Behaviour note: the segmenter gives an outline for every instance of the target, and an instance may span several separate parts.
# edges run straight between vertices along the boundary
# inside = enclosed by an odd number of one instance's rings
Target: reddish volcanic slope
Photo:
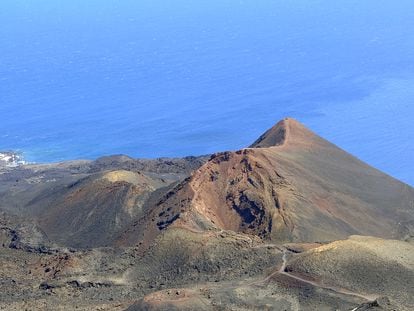
[[[293,119],[285,119],[266,132],[249,148],[234,152],[226,152],[213,155],[209,161],[193,173],[192,176],[171,190],[158,201],[144,218],[137,220],[133,226],[125,232],[121,239],[122,243],[133,243],[152,238],[170,226],[186,228],[197,231],[210,229],[225,230],[255,234],[265,238],[280,241],[295,241],[306,242],[336,240],[353,234],[370,235],[387,238],[401,238],[412,234],[414,226],[414,210],[411,205],[414,199],[414,189],[371,167],[315,134]]]
[[[0,169],[0,309],[15,310],[31,309],[134,310],[212,310],[223,308],[234,310],[358,310],[413,310],[414,189],[371,167],[313,133],[295,120],[285,119],[269,130],[248,148],[239,151],[219,153],[209,157],[174,159],[142,160],[121,156],[106,157],[96,160]]]

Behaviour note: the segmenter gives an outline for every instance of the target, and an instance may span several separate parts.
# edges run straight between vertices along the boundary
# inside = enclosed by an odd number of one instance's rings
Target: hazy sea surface
[[[123,153],[138,157],[180,156],[205,154],[217,151],[237,149],[248,145],[270,126],[285,116],[295,117],[321,135],[367,162],[414,186],[414,0],[208,0],[122,0],[73,0],[61,1],[1,0],[0,5],[0,150],[21,150],[29,161],[46,162]]]

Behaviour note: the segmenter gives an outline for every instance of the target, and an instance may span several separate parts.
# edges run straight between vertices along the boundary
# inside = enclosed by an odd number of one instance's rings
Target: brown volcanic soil
[[[295,256],[288,263],[286,269],[289,273],[311,280],[315,280],[322,284],[345,288],[360,294],[379,296],[388,296],[392,301],[400,306],[399,310],[414,310],[414,246],[406,242],[394,240],[385,240],[371,237],[353,236],[346,240],[338,241],[316,248]]]
[[[15,168],[0,167],[0,310],[289,310],[411,310],[414,284],[413,268],[414,211],[412,207],[414,189],[372,168],[316,135],[295,120],[285,119],[264,134],[249,148],[234,152],[219,153],[209,157],[174,159],[142,160],[121,156],[104,157],[95,161],[78,161],[47,165],[32,165]],[[404,240],[408,242],[366,237],[352,237],[348,240],[332,241],[347,238],[352,233]]]
[[[171,229],[158,237],[145,254],[141,254],[137,248],[112,249],[106,248],[81,251],[77,250],[55,249],[48,253],[27,252],[8,248],[0,249],[0,276],[6,276],[3,283],[0,283],[0,309],[5,306],[7,310],[21,310],[29,299],[35,309],[54,310],[58,307],[67,310],[75,307],[80,310],[94,310],[98,307],[109,311],[116,301],[124,309],[148,293],[170,287],[209,282],[216,284],[224,281],[234,282],[266,273],[276,266],[281,264],[281,251],[274,247],[254,247],[261,245],[260,239],[228,232],[193,233],[180,229]],[[15,256],[18,260],[12,260]]]
[[[130,223],[132,219],[141,213],[144,203],[155,189],[163,185],[162,181],[153,180],[140,173],[118,170],[93,175],[70,186],[59,192],[55,192],[46,198],[36,199],[31,202],[37,206],[42,205],[42,210],[36,213],[44,215],[39,221],[40,226],[44,229],[49,238],[62,245],[73,247],[96,247],[110,245],[114,234]]]
[[[371,235],[387,238],[399,238],[413,235],[414,211],[411,206],[414,196],[414,189],[374,169],[311,132],[295,120],[287,119],[282,121],[263,135],[251,148],[235,152],[227,152],[213,155],[209,161],[193,173],[191,177],[174,188],[158,201],[146,217],[138,220],[121,238],[122,243],[128,243],[151,239],[168,226],[187,227],[193,230],[204,230],[208,228],[230,230],[252,234],[279,242],[302,242],[329,241],[344,238],[352,234]]]
[[[203,157],[189,157],[181,159],[158,159],[152,160],[134,159],[124,156],[113,156],[99,159],[95,161],[75,161],[63,163],[40,165],[27,165],[12,169],[4,167],[0,169],[0,209],[15,217],[26,218],[37,225],[51,241],[62,246],[79,247],[96,247],[112,245],[119,231],[123,231],[134,219],[144,213],[145,205],[171,185],[184,178],[204,161]]]
[[[190,288],[171,288],[147,295],[126,310],[276,310],[413,310],[413,289],[414,284],[413,269],[414,248],[406,242],[358,236],[354,236],[347,240],[335,242],[315,248],[314,244],[310,245],[311,250],[298,255],[290,253],[286,258],[286,266],[278,264],[278,268],[268,272],[269,276],[250,280],[228,282],[224,280],[218,284],[208,283],[198,284]]]

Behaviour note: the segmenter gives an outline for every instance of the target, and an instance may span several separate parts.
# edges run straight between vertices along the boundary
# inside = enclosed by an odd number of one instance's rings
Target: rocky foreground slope
[[[0,172],[0,310],[315,310],[414,310],[414,189],[376,170],[316,135],[294,119],[284,119],[264,134],[248,148],[233,152],[225,152],[197,158],[142,160],[121,156],[106,157],[93,161],[78,161],[46,165],[1,166]]]

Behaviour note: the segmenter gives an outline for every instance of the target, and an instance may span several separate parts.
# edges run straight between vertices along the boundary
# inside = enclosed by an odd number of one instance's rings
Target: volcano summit
[[[149,160],[118,156],[105,157],[92,161],[74,161],[54,164],[9,166],[0,166],[0,277],[0,308],[7,310],[57,310],[172,310],[412,310],[414,293],[414,189],[407,185],[369,166],[311,131],[294,119],[286,118],[261,135],[250,147],[241,150],[221,152],[210,156]]]

